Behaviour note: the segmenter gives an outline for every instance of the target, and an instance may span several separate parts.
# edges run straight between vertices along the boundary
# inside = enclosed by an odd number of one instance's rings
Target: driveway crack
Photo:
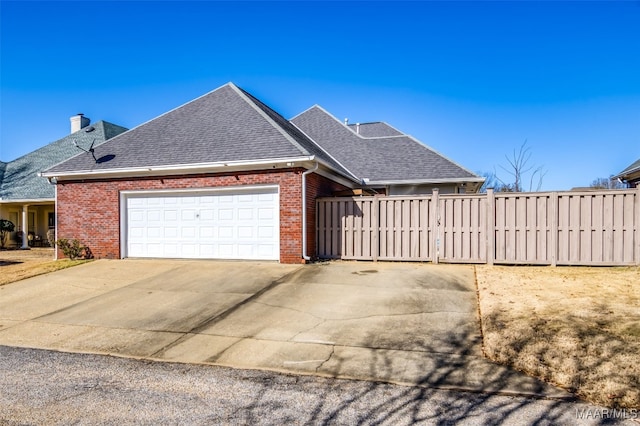
[[[331,351],[326,359],[317,367],[316,366],[315,372],[318,373],[321,368],[328,362],[330,361],[333,356],[335,352],[335,345],[331,345]]]
[[[320,319],[322,320],[307,329],[303,330],[302,330],[298,332],[288,340],[294,342],[295,342],[295,339],[300,335],[304,333],[307,333],[315,329],[326,322],[328,321],[325,319]]]
[[[309,312],[289,307],[285,306],[275,305],[259,301],[255,301],[254,303],[269,307],[288,310],[308,315],[315,318],[322,320],[326,320],[327,319],[313,314]]]

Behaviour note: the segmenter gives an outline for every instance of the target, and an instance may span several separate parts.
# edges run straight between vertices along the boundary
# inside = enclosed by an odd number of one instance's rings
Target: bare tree
[[[485,178],[485,181],[478,191],[480,193],[486,193],[488,188],[492,188],[496,190],[502,186],[499,182],[494,172],[477,172],[476,174]]]
[[[598,178],[591,182],[590,188],[605,189],[622,189],[627,188],[625,184],[617,179],[614,179],[612,175],[608,178]]]
[[[498,177],[496,172],[494,175],[501,185],[496,190],[506,192],[523,192],[525,183],[528,181],[528,191],[539,191],[542,185],[543,179],[547,172],[543,166],[537,166],[530,164],[532,154],[531,149],[527,144],[527,140],[525,140],[518,150],[514,150],[512,156],[504,155],[509,166],[498,166],[511,176],[512,183],[506,182]]]

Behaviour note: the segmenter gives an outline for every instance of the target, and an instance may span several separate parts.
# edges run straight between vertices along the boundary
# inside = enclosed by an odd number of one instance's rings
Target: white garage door
[[[207,193],[164,193],[160,195],[142,194],[127,194],[126,199],[126,257],[182,258],[279,260],[279,204],[278,187],[255,189],[229,190]]]

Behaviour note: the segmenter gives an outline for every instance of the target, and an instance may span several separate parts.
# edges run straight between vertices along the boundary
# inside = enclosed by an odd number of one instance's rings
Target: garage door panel
[[[259,209],[258,210],[258,219],[263,220],[271,220],[274,218],[275,214],[274,210],[269,208],[261,208]]]
[[[199,238],[202,240],[210,239],[215,238],[215,228],[212,226],[203,226],[198,229],[199,233]],[[204,242],[201,244],[205,244]]]
[[[250,208],[239,208],[238,211],[238,219],[241,220],[252,220],[254,217],[254,209]]]
[[[152,210],[147,210],[146,215],[146,220],[149,221],[161,221],[163,216],[163,215],[161,210],[154,209]]]
[[[184,209],[182,210],[181,211],[181,219],[183,222],[186,221],[194,221],[196,218],[196,210],[188,209]]]
[[[164,243],[160,244],[154,244],[150,245],[154,248],[154,252],[162,253],[162,257],[178,257],[179,253],[180,253],[178,244],[168,243]],[[161,257],[158,254],[157,257]]]
[[[145,253],[144,246],[143,244],[135,243],[131,243],[129,247],[131,256],[140,256]]]
[[[217,253],[216,246],[213,244],[201,244],[200,247],[200,254],[202,258],[213,258],[217,257]]]
[[[181,252],[184,257],[188,257],[190,258],[197,257],[198,253],[199,253],[198,246],[195,244],[188,244],[186,243],[181,245]]]
[[[215,210],[211,208],[206,208],[208,209],[201,209],[199,215],[200,213],[200,219],[204,221],[211,221],[215,219]]]
[[[274,228],[271,226],[259,226],[258,229],[258,238],[263,239],[267,239],[269,240],[273,238],[274,234]]]
[[[157,244],[149,243],[145,245],[145,244],[140,245],[142,253],[138,255],[143,256],[146,252],[151,256],[156,257],[160,257],[164,255],[167,250],[170,250],[170,245],[166,244]]]
[[[218,229],[218,238],[221,239],[232,239],[234,236],[234,229],[233,227],[225,226],[220,226]]]
[[[182,227],[181,230],[181,238],[184,239],[192,239],[196,237],[196,228],[194,227]]]
[[[146,237],[149,239],[156,239],[161,238],[166,235],[163,228],[159,227],[147,227],[146,230]]]
[[[279,258],[279,199],[276,188],[264,188],[195,195],[172,194],[132,196],[126,199],[127,228],[126,233],[127,242],[126,255],[132,257],[216,258],[229,259],[271,259],[275,260]]]
[[[173,239],[178,237],[178,228],[176,227],[166,227],[166,225],[163,229],[163,234],[164,238]]]
[[[233,209],[225,208],[218,210],[218,219],[222,221],[228,221],[233,220]]]
[[[219,256],[222,258],[232,258],[234,257],[234,253],[233,246],[232,244],[219,244],[218,246]]]
[[[268,257],[272,256],[276,253],[277,247],[273,244],[261,244],[259,245],[258,246],[258,255],[262,257]]]
[[[178,211],[176,210],[171,209],[169,210],[164,210],[164,220],[167,221],[176,221],[178,217]]]
[[[255,238],[254,232],[254,228],[251,226],[239,226],[238,229],[238,238],[241,239],[251,239]]]
[[[255,257],[254,252],[254,246],[249,244],[238,244],[238,257],[241,258],[250,258]]]

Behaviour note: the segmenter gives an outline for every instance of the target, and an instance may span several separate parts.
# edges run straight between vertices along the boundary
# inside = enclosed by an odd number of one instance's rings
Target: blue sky
[[[496,171],[506,180],[506,158],[526,140],[532,152],[530,164],[546,168],[542,190],[560,190],[589,185],[594,179],[615,174],[640,157],[640,2],[224,2],[82,1],[64,2],[0,1],[0,160],[9,161],[68,134],[70,116],[82,111],[94,121],[102,120],[132,128],[232,80],[289,119],[317,103],[340,119],[349,118],[350,122],[386,121],[476,173]]]

